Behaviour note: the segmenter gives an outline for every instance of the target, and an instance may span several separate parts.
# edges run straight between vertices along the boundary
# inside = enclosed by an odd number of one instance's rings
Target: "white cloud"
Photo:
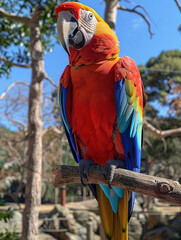
[[[134,18],[132,22],[132,26],[134,30],[135,30],[143,24],[143,19],[140,17],[136,17],[138,18]]]

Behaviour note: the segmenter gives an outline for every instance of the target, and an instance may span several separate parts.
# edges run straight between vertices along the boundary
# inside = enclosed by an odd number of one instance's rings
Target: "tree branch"
[[[175,134],[180,134],[181,132],[181,126],[180,128],[165,130],[161,130],[156,128],[152,125],[146,121],[144,119],[144,127],[148,130],[156,135],[160,138],[162,139]]]
[[[9,122],[10,120],[16,127],[17,125],[21,126],[21,128],[25,134],[27,131],[27,127],[24,123],[13,119],[9,116],[7,112],[5,112],[5,115]]]
[[[0,61],[2,61],[7,64],[8,63],[9,63],[13,66],[24,68],[31,68],[31,64],[29,64],[25,65],[12,62],[7,61],[7,60],[0,56]]]
[[[8,87],[0,96],[0,100],[3,100],[1,99],[5,98],[6,95],[8,91],[14,87],[16,85],[20,84],[24,85],[28,87],[29,87],[31,86],[26,83],[21,81],[17,81],[15,82],[14,82],[9,86]]]
[[[57,134],[59,135],[63,135],[64,133],[63,129],[59,129],[56,127],[52,125],[53,126],[50,126],[46,128],[43,129],[43,134],[42,132],[43,136],[49,131],[52,131]]]
[[[20,161],[22,162],[23,160],[20,154],[17,149],[13,146],[11,141],[6,139],[7,138],[3,138],[1,139],[5,142],[8,149],[8,154],[10,154],[16,163]]]
[[[18,15],[14,15],[16,14],[6,12],[4,9],[0,8],[0,15],[5,17],[13,21],[18,22],[24,24],[28,26],[30,26],[30,19],[26,17]]]
[[[112,181],[111,185],[146,195],[148,195],[173,204],[181,206],[181,186],[179,182],[174,181],[167,179],[162,178],[138,173],[123,169],[116,169],[113,181]],[[72,183],[80,183],[79,168],[80,167],[76,167],[63,165],[55,168],[52,172],[55,175],[54,184],[55,187],[61,186],[65,184]],[[88,180],[84,183],[91,184],[102,184],[107,185],[107,181],[104,177],[102,173],[102,167],[97,165],[98,166],[90,166],[89,171]]]
[[[58,85],[55,84],[52,79],[48,77],[46,73],[44,73],[44,78],[50,82],[55,88],[58,88]]]
[[[178,7],[181,13],[181,3],[180,5],[179,0],[175,0],[175,2]]]
[[[37,6],[32,16],[31,22],[32,24],[32,20],[34,23],[34,21],[38,21],[40,17],[41,13],[43,9],[44,8],[40,5],[38,6]]]
[[[139,5],[136,6],[135,7],[131,9],[120,6],[119,5],[118,9],[121,10],[129,12],[132,12],[137,14],[142,17],[147,24],[148,26],[148,30],[150,34],[151,37],[151,39],[154,34],[151,30],[151,26],[150,22],[142,13],[135,9],[139,7],[140,9],[141,7],[146,14],[146,11],[143,6]]]

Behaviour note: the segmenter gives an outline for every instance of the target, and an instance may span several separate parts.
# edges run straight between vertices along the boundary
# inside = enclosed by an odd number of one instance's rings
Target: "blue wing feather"
[[[140,121],[140,109],[137,113],[132,105],[128,103],[126,94],[126,90],[125,86],[124,79],[121,79],[121,80],[115,83],[115,96],[117,115],[117,122],[120,133],[125,156],[126,164],[128,169],[134,171],[140,171],[141,149],[141,132],[142,124]],[[132,193],[132,195],[129,201],[129,210],[128,208],[129,213],[129,217],[130,217],[133,209],[136,193]]]
[[[74,139],[71,128],[70,127],[67,118],[66,112],[66,108],[67,96],[68,88],[69,87],[65,88],[62,86],[61,85],[58,96],[59,98],[59,104],[61,115],[62,120],[64,129],[69,143],[70,148],[74,157],[75,161],[79,163],[80,161],[80,155],[76,148],[76,147]]]

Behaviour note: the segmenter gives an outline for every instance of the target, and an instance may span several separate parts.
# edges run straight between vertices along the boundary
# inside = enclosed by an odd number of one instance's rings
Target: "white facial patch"
[[[82,9],[80,9],[79,15],[80,17],[78,21],[79,23],[79,27],[80,31],[84,34],[85,40],[85,45],[89,43],[90,43],[90,42],[92,38],[95,33],[96,28],[97,20],[94,15],[91,11],[87,11]]]

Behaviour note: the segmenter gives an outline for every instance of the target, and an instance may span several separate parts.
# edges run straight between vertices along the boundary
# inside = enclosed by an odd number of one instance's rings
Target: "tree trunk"
[[[115,30],[116,20],[117,13],[117,9],[119,2],[119,0],[105,0],[106,4],[106,7],[105,14],[104,18],[106,22],[110,27],[113,30]]]
[[[41,10],[39,6],[35,11],[34,15],[32,17],[30,27],[30,47],[32,62],[32,77],[30,89],[29,100],[29,109],[28,118],[29,122],[28,149],[27,179],[26,189],[25,196],[25,207],[23,215],[23,225],[22,240],[38,240],[38,223],[39,209],[41,202],[41,184],[42,162],[42,127],[43,125],[41,113],[42,95],[43,80],[44,74],[44,66],[42,46],[40,35],[39,22],[39,18]]]

